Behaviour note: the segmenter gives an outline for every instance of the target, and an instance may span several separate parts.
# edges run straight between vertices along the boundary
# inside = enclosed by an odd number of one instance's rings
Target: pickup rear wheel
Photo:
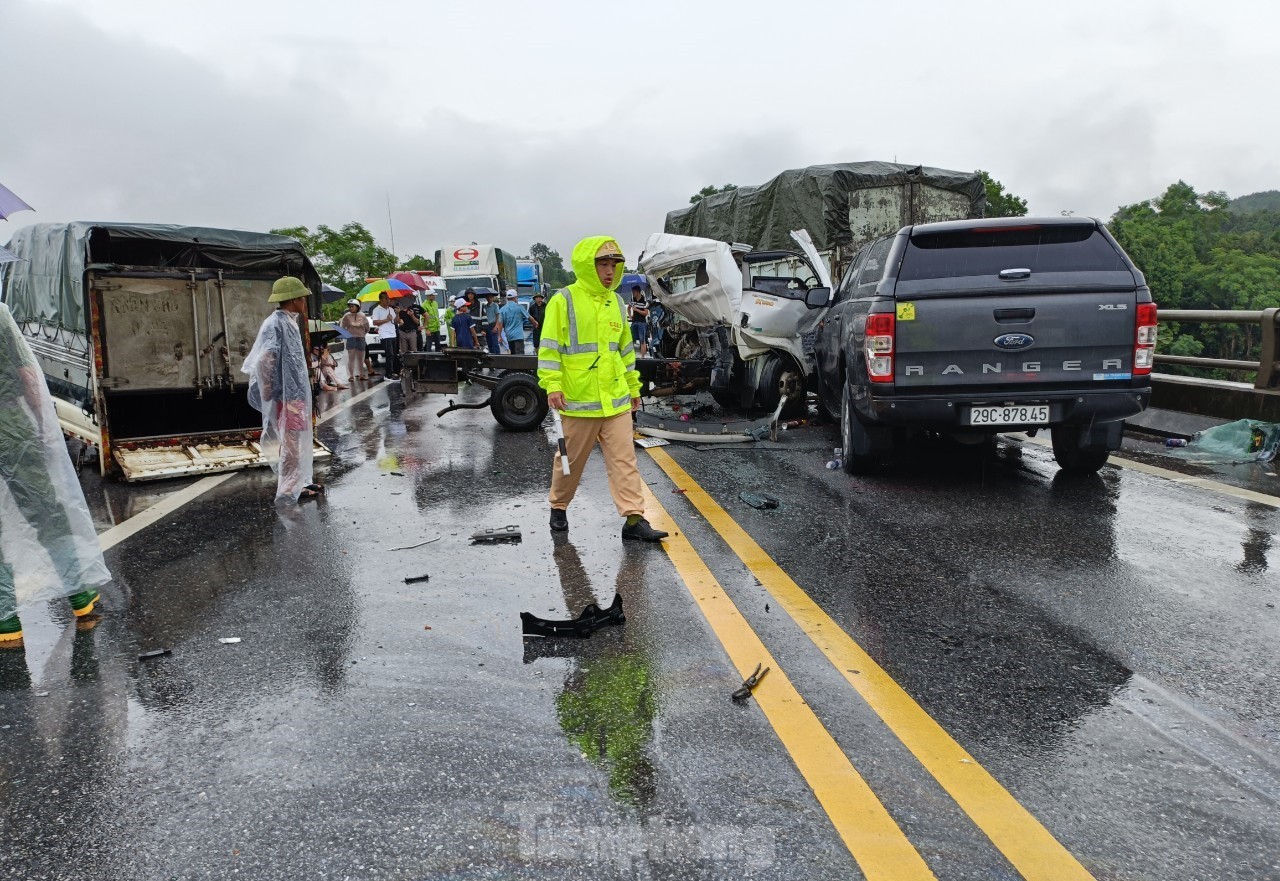
[[[490,408],[496,420],[505,428],[511,431],[522,432],[532,431],[539,427],[547,415],[548,407],[546,396],[532,374],[521,372],[508,372],[498,379],[490,399]]]
[[[866,428],[858,417],[854,406],[851,385],[846,381],[841,398],[842,469],[847,473],[854,475],[867,474],[877,465],[877,458],[873,450],[872,438]]]
[[[1087,475],[1098,472],[1107,461],[1111,451],[1106,448],[1092,447],[1084,448],[1080,446],[1082,426],[1058,425],[1051,428],[1051,438],[1054,457],[1062,469],[1069,474]]]

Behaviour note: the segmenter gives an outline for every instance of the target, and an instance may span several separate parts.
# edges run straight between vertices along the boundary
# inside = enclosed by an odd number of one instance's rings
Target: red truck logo
[[[477,259],[479,255],[478,250],[471,248],[461,248],[453,252],[453,256],[455,260],[463,262],[469,262]]]

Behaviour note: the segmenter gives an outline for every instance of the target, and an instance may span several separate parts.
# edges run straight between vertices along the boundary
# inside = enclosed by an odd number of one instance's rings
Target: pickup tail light
[[[868,375],[872,382],[892,382],[894,377],[894,349],[895,315],[891,313],[878,313],[867,316],[864,350]]]
[[[1139,303],[1137,307],[1137,322],[1133,363],[1133,373],[1138,376],[1152,373],[1154,361],[1154,352],[1157,340],[1158,311],[1156,303]]]

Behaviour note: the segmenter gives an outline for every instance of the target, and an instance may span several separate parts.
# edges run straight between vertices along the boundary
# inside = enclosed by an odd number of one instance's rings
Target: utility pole
[[[390,237],[391,252],[396,255],[396,251],[394,241],[394,232],[389,195],[389,190],[386,193],[386,199]],[[396,256],[397,265],[398,269],[398,256]]]

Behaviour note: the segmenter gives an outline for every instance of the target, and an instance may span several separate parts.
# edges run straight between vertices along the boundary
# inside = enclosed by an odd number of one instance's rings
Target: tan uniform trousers
[[[612,497],[619,514],[625,517],[633,514],[644,515],[644,505],[641,477],[638,470],[633,439],[634,431],[631,413],[629,411],[607,418],[575,417],[562,414],[563,427],[570,464],[570,475],[563,475],[558,449],[554,457],[552,481],[549,499],[551,508],[565,510],[574,497],[591,450],[598,441],[603,454]]]

